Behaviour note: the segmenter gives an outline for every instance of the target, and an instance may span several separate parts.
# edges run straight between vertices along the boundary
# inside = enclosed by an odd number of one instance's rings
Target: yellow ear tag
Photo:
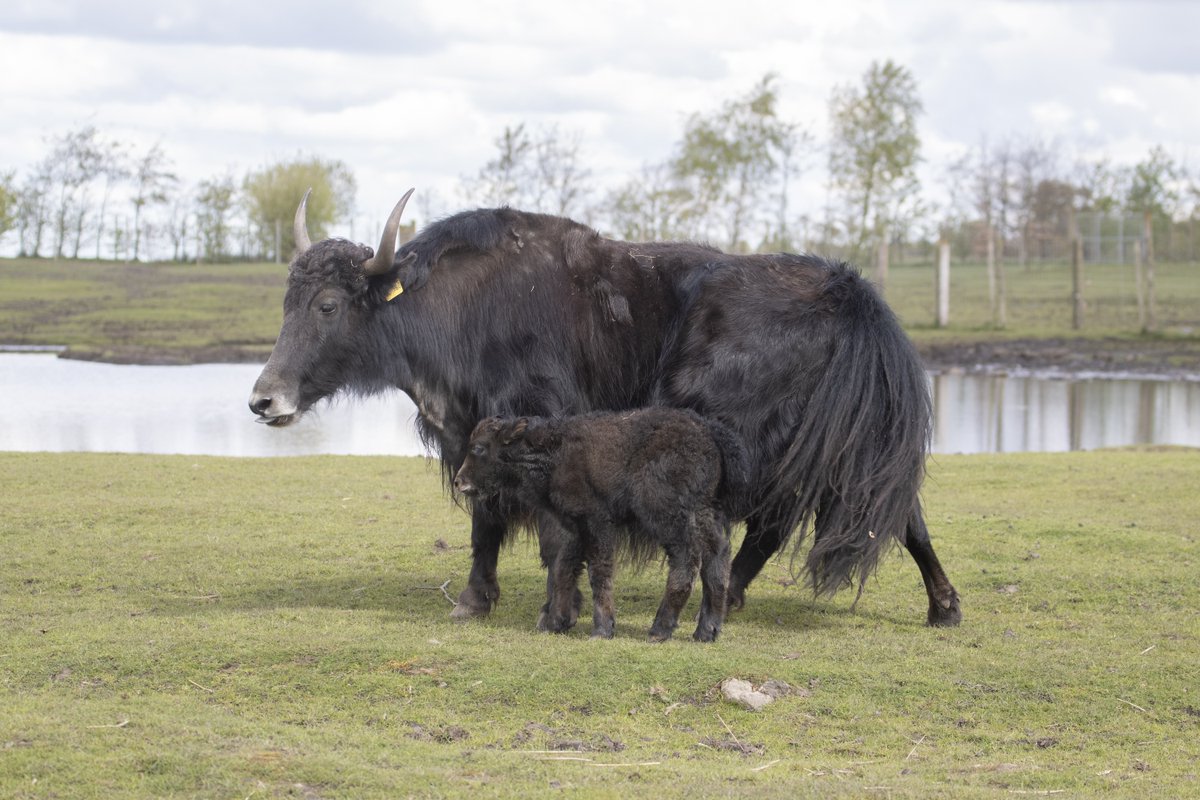
[[[398,279],[386,296],[386,301],[390,301],[401,294],[404,290],[401,281]]]

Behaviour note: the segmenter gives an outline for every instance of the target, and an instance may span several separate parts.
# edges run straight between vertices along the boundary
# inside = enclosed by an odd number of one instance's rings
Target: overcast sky
[[[359,183],[359,215],[383,218],[399,195],[412,185],[428,199],[414,207],[440,213],[459,209],[458,179],[475,173],[494,153],[493,141],[506,124],[552,125],[581,134],[583,152],[598,184],[610,185],[669,155],[687,116],[745,93],[769,70],[780,74],[781,116],[807,125],[819,142],[827,139],[829,93],[838,84],[858,84],[872,60],[892,59],[913,71],[926,112],[919,121],[927,183],[939,176],[946,161],[982,140],[1035,135],[1057,144],[1066,165],[1083,156],[1133,164],[1157,143],[1194,168],[1200,153],[1200,2],[1176,1],[827,0],[823,2],[735,0],[601,2],[360,0],[323,3],[306,0],[6,0],[0,7],[0,169],[22,171],[47,153],[46,139],[88,124],[141,150],[160,142],[186,183],[247,170],[300,154],[343,160]],[[799,210],[819,208],[825,195],[823,165],[819,158],[797,187]]]

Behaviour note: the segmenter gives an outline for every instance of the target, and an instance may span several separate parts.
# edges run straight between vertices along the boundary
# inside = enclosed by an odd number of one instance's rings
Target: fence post
[[[1144,272],[1146,317],[1142,332],[1150,332],[1155,330],[1157,326],[1155,302],[1155,281],[1153,235],[1152,216],[1151,212],[1147,211],[1144,214]]]
[[[938,244],[938,257],[936,275],[937,327],[942,328],[947,327],[949,323],[950,253],[950,243],[941,239]]]
[[[1085,306],[1083,293],[1084,285],[1084,272],[1082,239],[1073,209],[1070,218],[1072,281],[1073,312],[1072,327],[1079,330],[1083,325]]]
[[[1147,328],[1145,295],[1143,253],[1142,242],[1135,238],[1133,242],[1133,256],[1134,278],[1139,330],[1144,332]]]

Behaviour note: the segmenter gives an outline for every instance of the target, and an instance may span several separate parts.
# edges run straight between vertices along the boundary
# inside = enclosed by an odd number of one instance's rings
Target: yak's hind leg
[[[726,599],[730,569],[730,547],[726,533],[726,527],[709,514],[708,518],[700,532],[705,547],[700,571],[703,590],[702,602],[697,627],[693,635],[694,640],[704,642],[714,641],[719,634],[726,612]]]
[[[506,535],[507,525],[492,503],[475,503],[472,512],[471,544],[472,548],[472,565],[467,584],[460,594],[451,615],[452,619],[463,620],[487,615],[501,596],[496,571],[499,549]]]
[[[906,533],[905,546],[916,562],[922,576],[929,600],[927,625],[939,627],[957,626],[961,621],[961,613],[959,595],[951,584],[934,552],[919,505],[910,517]]]
[[[768,511],[750,516],[746,522],[746,533],[742,544],[731,564],[727,595],[727,606],[731,611],[744,607],[746,588],[759,573],[767,561],[779,551],[786,541],[790,532],[780,520],[779,516]]]

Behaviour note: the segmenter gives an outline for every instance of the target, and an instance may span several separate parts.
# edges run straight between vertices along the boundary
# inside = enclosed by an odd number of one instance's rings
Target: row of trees
[[[1118,167],[1106,161],[1065,162],[1061,145],[1029,136],[984,141],[942,169],[946,200],[924,201],[917,175],[922,153],[917,124],[922,108],[916,81],[908,69],[889,61],[872,64],[859,83],[835,87],[830,98],[830,132],[823,147],[812,129],[780,116],[778,77],[772,73],[714,111],[689,116],[672,151],[615,186],[602,190],[587,165],[581,134],[557,128],[506,127],[495,141],[495,154],[476,174],[459,179],[459,197],[438,211],[472,205],[507,205],[583,219],[614,235],[636,240],[680,238],[709,241],[734,251],[812,249],[875,265],[877,280],[885,283],[890,256],[931,248],[939,240],[949,241],[958,256],[1027,265],[1048,258],[1067,258],[1079,214],[1133,215],[1152,231],[1161,257],[1196,260],[1200,197],[1195,178],[1159,146],[1133,167]],[[246,258],[285,259],[292,249],[290,217],[304,188],[315,186],[308,217],[315,233],[352,215],[356,181],[343,162],[299,157],[236,177],[228,174],[183,187],[162,147],[156,145],[139,152],[106,139],[89,125],[51,140],[46,157],[25,175],[0,174],[0,233],[14,231],[20,252],[28,256],[203,259]],[[827,165],[826,202],[822,214],[797,214],[790,205],[794,188],[822,158]],[[425,214],[435,209],[426,192]]]
[[[356,189],[355,177],[342,162],[309,157],[271,165],[246,175],[239,181],[229,174],[201,181],[190,189],[183,187],[166,152],[157,143],[140,153],[102,136],[93,125],[50,139],[47,155],[19,182],[15,172],[0,173],[0,234],[15,232],[19,254],[26,257],[143,259],[150,258],[225,260],[233,257],[283,260],[293,249],[292,222],[297,200],[309,186],[319,187],[308,204],[310,232],[321,235],[329,225],[352,214]]]

